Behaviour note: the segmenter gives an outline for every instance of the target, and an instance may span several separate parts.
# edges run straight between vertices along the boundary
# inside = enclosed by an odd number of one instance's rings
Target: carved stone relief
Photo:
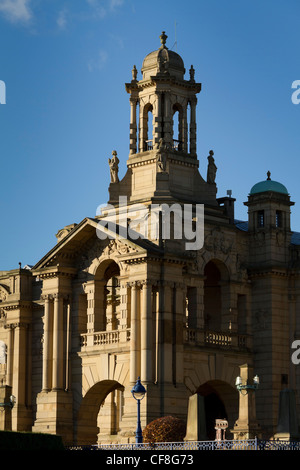
[[[9,294],[9,292],[7,288],[6,288],[2,285],[0,285],[0,302],[5,301],[6,301]]]

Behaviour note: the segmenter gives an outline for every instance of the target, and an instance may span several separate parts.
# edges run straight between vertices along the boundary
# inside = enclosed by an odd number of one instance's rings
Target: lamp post
[[[247,383],[243,384],[242,381],[242,379],[239,375],[236,379],[235,385],[238,391],[243,395],[249,394],[248,393],[249,390],[254,390],[254,391],[258,388],[259,384],[259,377],[256,375],[253,379],[253,385],[251,385]]]
[[[146,389],[144,387],[141,383],[139,376],[137,380],[137,381],[133,388],[132,388],[131,392],[134,398],[137,402],[137,418],[136,439],[136,443],[142,443],[143,441],[142,431],[141,427],[140,418],[140,402],[144,397],[146,393]]]
[[[0,403],[0,407],[1,411],[5,411],[4,410],[4,407],[8,407],[12,409],[14,406],[16,402],[16,400],[15,396],[11,395],[9,398],[9,402],[6,402]],[[3,410],[2,409],[3,407]]]
[[[240,366],[240,373],[235,382],[235,386],[239,393],[239,415],[232,431],[234,435],[234,439],[250,439],[261,436],[261,430],[256,418],[256,408],[255,397],[259,384],[259,378],[256,374],[255,378],[253,372],[253,367],[247,364]]]
[[[12,410],[16,402],[16,398],[11,394],[12,390],[12,386],[5,385],[0,387],[0,430],[11,431],[12,427]]]

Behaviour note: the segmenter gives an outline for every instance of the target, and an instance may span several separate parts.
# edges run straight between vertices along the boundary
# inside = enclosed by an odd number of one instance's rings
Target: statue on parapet
[[[118,175],[119,165],[119,160],[117,156],[117,152],[114,150],[112,153],[112,157],[111,159],[109,158],[110,175],[111,179],[111,183],[118,183],[119,181]]]
[[[215,161],[213,157],[214,153],[211,149],[207,158],[208,158],[207,178],[207,183],[212,184],[216,183],[215,182],[216,174],[217,170],[217,166],[215,165]]]
[[[170,149],[170,144],[166,143],[163,138],[159,138],[159,142],[157,145],[157,168],[158,172],[166,172],[167,153]]]

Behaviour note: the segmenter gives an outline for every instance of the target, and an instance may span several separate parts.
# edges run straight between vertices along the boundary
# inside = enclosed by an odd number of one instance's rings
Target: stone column
[[[134,283],[130,283],[131,289],[131,326],[130,349],[130,382],[134,384],[136,381],[139,374],[138,366],[139,360],[138,362],[139,344],[139,327],[138,304],[138,288],[136,282],[132,282]]]
[[[42,387],[42,391],[47,391],[50,389],[49,380],[49,372],[50,350],[50,299],[46,295],[44,305],[44,324],[43,347],[43,364]]]
[[[71,346],[71,300],[69,299],[67,306],[67,311],[66,332],[66,361],[65,382],[65,390],[67,391],[69,388],[69,382],[70,366],[70,362],[69,357]]]
[[[130,98],[130,104],[131,108],[130,117],[130,154],[134,154],[137,153],[137,133],[136,112],[136,108],[137,100],[133,98]]]
[[[184,379],[184,369],[183,362],[184,364],[183,343],[183,328],[185,317],[185,285],[182,283],[175,283],[175,296],[174,317],[173,321],[175,321],[175,337],[173,343],[173,359],[175,363],[174,378],[174,383],[183,383]]]
[[[141,379],[142,383],[148,383],[152,381],[152,306],[151,302],[152,284],[148,281],[143,281],[143,303],[141,311]]]
[[[52,387],[55,391],[63,388],[63,299],[58,293],[54,298],[54,308],[53,331],[53,368]]]
[[[14,371],[13,376],[13,381],[12,386],[13,392],[17,399],[17,406],[25,405],[26,399],[26,376],[27,372],[28,350],[27,338],[28,324],[19,322],[15,325],[14,332],[14,343],[13,366]]]
[[[13,350],[13,326],[9,324],[6,328],[8,329],[7,344],[7,363],[6,380],[6,384],[9,386],[13,385],[12,384],[12,362],[13,356],[12,358]]]
[[[155,148],[155,145],[158,144],[160,139],[162,135],[162,97],[160,92],[158,92],[157,95],[156,114],[154,120],[155,123],[153,131],[153,148]]]
[[[196,142],[197,138],[196,131],[196,108],[197,100],[198,99],[194,98],[191,101],[190,120],[190,154],[196,155]]]
[[[188,138],[187,119],[187,106],[185,105],[182,111],[181,124],[181,129],[182,151],[188,153]]]

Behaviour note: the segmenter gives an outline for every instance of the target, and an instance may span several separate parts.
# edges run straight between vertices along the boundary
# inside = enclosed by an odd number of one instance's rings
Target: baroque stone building
[[[12,414],[12,429],[61,434],[65,443],[127,442],[134,439],[136,423],[136,403],[130,391],[139,376],[148,393],[141,403],[142,427],[159,416],[174,415],[186,420],[189,396],[199,394],[203,399],[208,438],[215,438],[214,423],[216,418],[227,419],[231,430],[239,416],[239,395],[234,385],[241,366],[248,363],[262,381],[256,395],[257,417],[263,436],[272,437],[276,433],[280,390],[287,389],[299,390],[299,371],[291,359],[291,344],[299,334],[299,258],[300,236],[291,230],[290,217],[292,203],[286,187],[270,178],[255,184],[247,195],[248,221],[236,221],[234,215],[234,199],[229,195],[217,198],[216,169],[213,151],[208,151],[206,175],[200,175],[197,151],[196,104],[202,85],[195,81],[195,71],[192,65],[186,79],[183,58],[166,46],[166,35],[162,32],[160,48],[145,56],[138,81],[136,66],[132,71],[132,80],[126,84],[130,106],[130,149],[125,177],[119,179],[117,151],[109,160],[111,179],[108,204],[100,214],[64,228],[57,233],[57,243],[35,266],[0,272],[0,374],[2,385],[9,387],[16,399]],[[193,245],[191,235],[199,235],[200,245]]]

